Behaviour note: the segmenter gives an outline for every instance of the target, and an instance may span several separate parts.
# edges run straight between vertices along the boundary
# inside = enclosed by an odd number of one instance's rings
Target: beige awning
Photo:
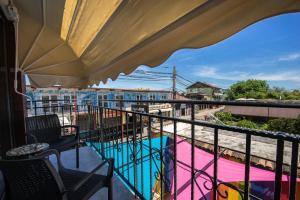
[[[300,0],[294,0],[195,0],[65,0],[13,0],[18,10],[19,16],[19,63],[21,70],[29,76],[33,85],[41,87],[60,85],[67,87],[81,87],[91,84],[97,84],[101,81],[105,81],[109,78],[116,79],[121,72],[128,74],[142,64],[153,67],[162,63],[175,51],[181,48],[198,48],[210,45],[229,37],[247,26],[267,17],[289,12],[295,12],[300,10]]]

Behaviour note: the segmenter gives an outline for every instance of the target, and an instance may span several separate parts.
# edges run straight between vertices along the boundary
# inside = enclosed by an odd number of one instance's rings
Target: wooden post
[[[23,96],[18,95],[14,91],[14,81],[15,59],[15,40],[14,27],[12,22],[7,19],[0,8],[0,74],[0,139],[0,157],[4,155],[6,151],[13,147],[25,144],[25,127],[24,118],[25,114],[24,109],[24,103]],[[23,77],[20,72],[18,75],[18,85],[20,93],[25,91],[24,85],[24,81]]]

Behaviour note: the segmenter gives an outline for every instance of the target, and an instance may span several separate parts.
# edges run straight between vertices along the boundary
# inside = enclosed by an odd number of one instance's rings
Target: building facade
[[[207,83],[201,82],[197,82],[193,84],[186,88],[187,92],[186,96],[190,99],[197,100],[217,100],[222,99],[223,94],[222,89],[218,87]]]
[[[133,105],[134,106],[138,103],[134,102],[125,102],[127,101],[154,100],[172,100],[172,94],[170,91],[160,90],[143,90],[121,89],[108,89],[104,88],[98,89],[88,89],[62,88],[57,87],[45,88],[40,88],[26,87],[26,95],[30,96],[32,100],[27,102],[27,111],[29,115],[33,114],[42,114],[46,112],[51,112],[58,113],[62,112],[61,105],[67,105],[67,104],[80,106],[84,106],[88,104],[95,106],[99,105],[100,106],[110,108],[120,108],[122,105],[122,109],[131,110]],[[165,104],[156,104],[150,103],[147,109],[149,113],[157,114],[160,110],[164,116],[173,116],[173,110],[171,104],[163,103]],[[190,110],[186,109],[185,105],[183,104],[175,110],[177,117],[186,115],[190,114]],[[113,100],[127,100],[124,102],[112,101]],[[65,113],[68,109],[66,106]]]

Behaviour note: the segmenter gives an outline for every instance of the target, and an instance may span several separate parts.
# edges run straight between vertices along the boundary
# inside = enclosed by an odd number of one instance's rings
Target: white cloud
[[[203,66],[202,66],[200,70],[196,73],[199,77],[214,78],[212,79],[226,80],[237,81],[251,79],[263,80],[272,81],[291,81],[295,82],[300,83],[300,71],[286,71],[282,72],[266,73],[252,73],[240,71],[221,72],[219,71],[215,67]]]
[[[300,53],[294,53],[286,55],[285,55],[278,58],[278,61],[292,61],[297,59],[300,58]]]
[[[215,76],[217,72],[217,69],[213,67],[205,66],[203,66],[199,72],[199,76]]]

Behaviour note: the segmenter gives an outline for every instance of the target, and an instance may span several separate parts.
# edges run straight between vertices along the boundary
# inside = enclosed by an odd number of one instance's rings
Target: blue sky
[[[173,66],[175,65],[179,74],[193,81],[202,81],[214,84],[224,88],[228,88],[233,83],[240,80],[245,80],[250,78],[255,79],[267,80],[271,86],[284,87],[290,89],[300,89],[300,14],[287,14],[266,19],[250,26],[229,38],[214,45],[205,48],[197,49],[184,49],[176,51],[165,63],[155,68],[149,68],[141,65],[140,69],[155,71],[171,72]],[[110,81],[105,85],[101,83],[99,87],[130,88],[170,89],[171,85],[171,81],[151,82],[115,80],[117,81]]]

